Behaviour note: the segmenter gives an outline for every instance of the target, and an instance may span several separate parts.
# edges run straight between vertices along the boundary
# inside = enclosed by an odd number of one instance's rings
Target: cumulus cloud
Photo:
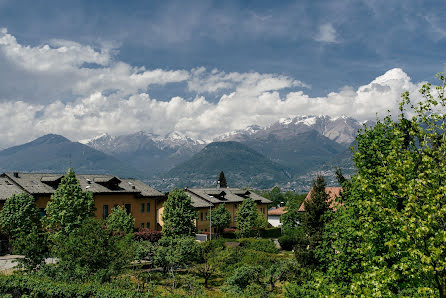
[[[56,99],[44,101],[23,100],[24,93],[18,92],[0,101],[0,148],[22,143],[47,133],[61,134],[73,140],[86,139],[105,132],[115,135],[130,133],[142,130],[158,134],[165,134],[176,130],[192,137],[211,139],[220,134],[255,124],[268,125],[284,117],[321,114],[333,116],[348,115],[361,120],[374,119],[376,115],[383,116],[387,114],[387,110],[396,111],[401,93],[407,90],[415,94],[422,84],[414,82],[401,68],[392,69],[363,86],[355,89],[347,86],[323,97],[311,97],[305,93],[306,84],[291,77],[275,74],[225,72],[200,68],[189,70],[149,70],[132,66],[120,61],[115,61],[110,49],[95,49],[91,47],[66,41],[33,47],[21,45],[4,29],[0,35],[0,53],[9,69],[0,68],[1,84],[12,84],[18,79],[6,71],[13,70],[23,75],[29,73],[30,80],[43,77],[44,89],[48,87]],[[146,87],[152,84],[165,84],[183,81],[187,83],[187,90],[196,94],[195,98],[188,100],[179,95],[163,101],[152,97]],[[24,89],[34,90],[34,85],[22,77],[19,81]],[[208,94],[219,96],[218,102],[211,102],[204,97]],[[63,94],[68,89],[74,94],[70,100],[64,99]],[[96,63],[97,67],[85,68],[84,63]],[[116,88],[119,92],[107,92]],[[53,84],[44,81],[53,79]]]
[[[326,24],[320,25],[318,34],[316,35],[315,40],[320,42],[333,43],[337,42],[336,37],[336,31],[332,24],[328,24],[330,23]]]

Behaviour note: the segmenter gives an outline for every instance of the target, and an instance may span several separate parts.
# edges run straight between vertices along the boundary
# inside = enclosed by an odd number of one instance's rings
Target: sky
[[[347,115],[362,121],[383,116],[396,109],[402,92],[409,91],[415,96],[419,88],[427,81],[435,83],[434,74],[444,70],[446,47],[446,3],[442,1],[382,1],[378,0],[296,1],[40,1],[0,0],[0,149],[23,143],[48,133],[57,133],[74,140],[90,138],[103,133],[118,135],[144,131],[162,135],[176,131],[194,138],[211,139],[220,134],[252,125],[268,125],[282,118],[298,115]]]

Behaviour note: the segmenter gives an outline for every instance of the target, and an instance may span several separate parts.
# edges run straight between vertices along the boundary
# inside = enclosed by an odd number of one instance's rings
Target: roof
[[[342,190],[342,187],[325,187],[325,192],[329,195],[329,199],[326,201],[331,205],[329,206],[332,210],[336,211],[336,206],[339,205],[344,205],[341,203],[336,202],[336,198],[340,197],[340,194]],[[304,201],[301,205],[298,211],[302,211],[301,212],[305,211],[305,202],[311,200],[311,196],[313,189],[311,189],[307,195]]]
[[[287,212],[284,205],[284,207],[275,208],[271,209],[268,210],[268,216],[280,216]]]
[[[125,193],[133,193],[138,196],[145,197],[162,197],[164,194],[136,179],[121,179],[112,175],[100,175],[90,174],[86,175],[78,174],[76,176],[82,189],[96,194]],[[4,173],[0,175],[0,181],[9,181],[13,186],[9,186],[5,183],[0,183],[0,200],[5,200],[10,197],[9,192],[18,193],[25,192],[34,195],[50,195],[54,193],[64,174],[32,173]]]
[[[253,200],[258,203],[269,204],[273,202],[251,191],[237,188],[219,188],[221,189],[213,188],[191,188],[193,189],[186,188],[185,190],[187,194],[191,197],[193,206],[197,208],[202,207],[212,207],[216,204],[225,203],[241,203],[245,199],[249,197]]]
[[[18,194],[23,193],[23,191],[20,187],[16,185],[10,180],[6,177],[2,176],[0,176],[0,201],[5,201],[9,198],[14,194]]]

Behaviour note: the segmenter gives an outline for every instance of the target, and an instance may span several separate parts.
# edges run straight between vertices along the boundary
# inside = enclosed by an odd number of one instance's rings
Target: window
[[[147,203],[147,212],[150,212],[150,203]]]
[[[115,210],[119,207],[117,206],[119,205],[115,204],[114,203],[113,210]]]
[[[207,220],[208,219],[207,214],[207,213],[206,211],[204,219]]]
[[[141,205],[141,213],[144,213],[145,209],[145,205],[143,202]]]
[[[203,221],[203,211],[202,213],[201,211],[200,216],[201,221]]]
[[[146,225],[147,229],[150,229],[150,222],[147,222]]]
[[[234,209],[237,209],[237,204],[234,204]]]
[[[131,212],[131,204],[125,204],[124,206],[127,212],[127,214],[130,214]]]
[[[109,206],[107,205],[103,205],[103,219],[106,219],[108,217],[109,213]]]
[[[140,227],[141,225],[141,228],[144,228],[144,223],[141,223]]]

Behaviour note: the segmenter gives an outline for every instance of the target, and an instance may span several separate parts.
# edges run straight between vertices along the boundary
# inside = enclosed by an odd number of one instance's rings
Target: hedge
[[[146,293],[139,293],[135,291],[121,289],[96,283],[76,283],[72,282],[68,283],[64,282],[59,282],[45,278],[40,278],[30,275],[14,274],[12,275],[0,275],[0,293],[5,294],[9,294],[13,297],[21,297],[25,295],[28,295],[32,297],[153,297],[153,295]]]
[[[296,237],[295,235],[287,233],[277,239],[280,245],[283,250],[292,251],[297,242]]]
[[[279,227],[274,227],[272,228],[268,228],[260,230],[260,236],[264,238],[277,238],[281,236],[281,228]]]
[[[248,238],[244,238],[237,241],[241,243],[240,245],[243,247],[257,251],[259,251],[269,253],[277,253],[277,249],[275,244],[272,240],[268,239],[262,239]]]

